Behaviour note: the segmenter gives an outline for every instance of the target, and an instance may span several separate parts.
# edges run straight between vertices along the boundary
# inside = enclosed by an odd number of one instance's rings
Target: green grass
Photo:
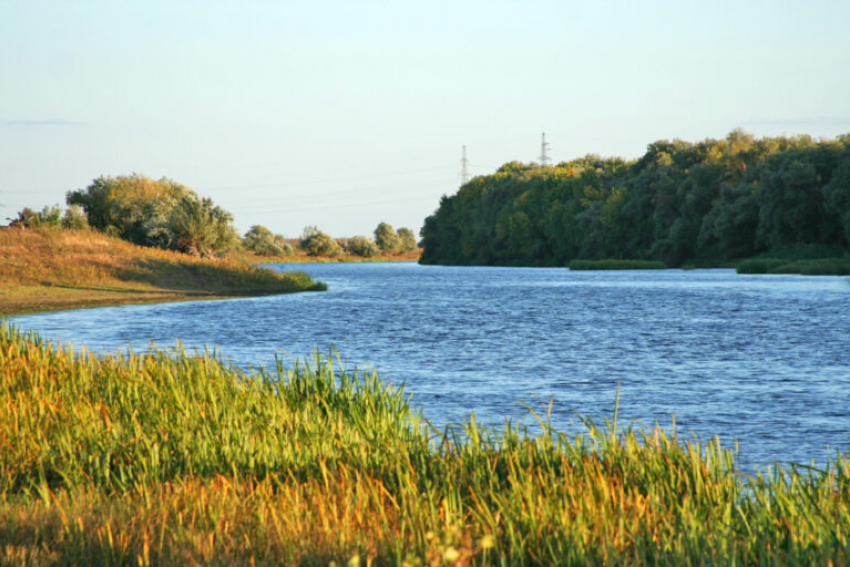
[[[402,389],[383,384],[375,374],[344,369],[330,357],[250,375],[231,367],[209,353],[152,350],[132,355],[98,355],[55,345],[4,327],[0,331],[0,565],[325,565],[329,564],[418,565],[825,565],[850,563],[850,460],[839,455],[823,469],[788,467],[751,477],[739,473],[735,454],[714,439],[704,444],[679,439],[675,431],[637,430],[612,421],[599,426],[588,421],[583,435],[567,435],[550,428],[547,416],[540,416],[541,435],[517,427],[483,428],[471,417],[462,429],[436,432],[409,406]]]
[[[649,270],[666,269],[667,267],[664,263],[659,261],[637,260],[619,260],[615,259],[597,260],[582,260],[579,259],[570,261],[569,268],[572,271],[587,270]]]

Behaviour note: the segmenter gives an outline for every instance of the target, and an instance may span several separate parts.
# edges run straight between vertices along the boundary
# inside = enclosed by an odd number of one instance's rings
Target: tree
[[[301,242],[301,248],[307,252],[309,256],[337,256],[341,251],[339,244],[329,235],[320,231],[314,226],[307,226],[304,231]]]
[[[363,236],[355,236],[348,240],[347,249],[353,254],[363,257],[371,257],[378,256],[381,252],[375,242],[368,238]]]
[[[412,230],[408,228],[401,228],[396,232],[400,242],[399,249],[402,252],[418,251],[418,243]]]
[[[50,227],[57,228],[61,226],[61,217],[62,213],[61,209],[57,204],[51,207],[46,206],[40,211],[36,211],[28,207],[26,207],[19,212],[17,218],[12,221],[11,225],[30,228],[43,227]]]
[[[232,220],[231,215],[219,207],[214,205],[211,200],[206,198],[200,199],[193,196],[185,196],[173,211],[169,224],[173,237],[171,248],[194,256],[211,257],[216,253],[225,251],[233,246],[239,237],[230,224]]]
[[[394,252],[398,250],[400,246],[400,241],[398,235],[393,227],[387,223],[381,222],[376,228],[374,232],[376,245],[384,252]]]
[[[189,188],[166,178],[155,181],[143,175],[135,174],[129,176],[107,177],[102,176],[94,180],[87,188],[69,192],[65,198],[68,205],[83,207],[90,227],[127,240],[136,244],[178,250],[197,255],[210,255],[226,250],[239,239],[231,224],[232,216],[206,198],[202,198]]]
[[[82,207],[75,205],[71,205],[66,209],[61,221],[61,228],[81,230],[86,230],[90,228],[86,215]]]
[[[265,256],[281,256],[286,255],[285,243],[282,242],[282,237],[278,237],[267,228],[261,225],[254,225],[244,234],[243,245],[246,249]]]

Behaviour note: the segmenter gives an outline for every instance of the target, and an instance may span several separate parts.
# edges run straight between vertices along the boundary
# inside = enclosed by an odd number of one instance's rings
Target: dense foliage
[[[762,254],[808,254],[813,257],[840,256],[850,251],[850,134],[834,140],[816,141],[807,136],[757,139],[737,129],[724,139],[690,143],[678,140],[651,143],[643,157],[631,162],[591,155],[552,167],[510,162],[493,174],[474,178],[451,197],[444,195],[437,211],[426,219],[422,232],[423,263],[567,266],[572,259],[641,259],[662,261],[670,267],[690,263],[711,265]]]
[[[81,206],[86,213],[88,222],[92,227],[122,238],[136,244],[175,250],[201,256],[207,256],[230,249],[238,240],[238,235],[232,225],[232,216],[206,198],[202,198],[189,188],[165,178],[156,181],[142,175],[134,174],[130,176],[98,177],[86,189],[69,192],[66,199],[68,204]]]

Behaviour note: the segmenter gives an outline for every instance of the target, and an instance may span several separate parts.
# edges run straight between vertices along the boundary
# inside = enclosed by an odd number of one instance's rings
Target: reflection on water
[[[621,384],[620,417],[669,427],[674,411],[680,435],[721,436],[727,446],[737,437],[745,465],[778,461],[825,462],[828,448],[848,451],[850,439],[850,290],[847,277],[739,276],[731,270],[619,272],[571,272],[565,269],[482,268],[423,266],[393,263],[272,266],[276,269],[300,269],[329,284],[330,292],[231,300],[106,308],[11,318],[15,325],[96,350],[125,349],[130,342],[137,352],[152,342],[168,348],[179,338],[188,347],[214,346],[236,365],[273,366],[276,355],[289,360],[336,347],[347,364],[376,369],[385,381],[404,384],[414,403],[434,424],[461,421],[474,411],[478,419],[499,424],[506,419],[534,424],[522,402],[539,409],[553,399],[553,423],[566,430],[579,428],[574,412],[601,420],[612,415],[617,383]]]

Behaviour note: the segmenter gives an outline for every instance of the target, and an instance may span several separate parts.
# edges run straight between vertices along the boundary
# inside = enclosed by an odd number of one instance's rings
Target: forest
[[[437,210],[425,220],[421,233],[422,263],[458,265],[566,266],[575,259],[592,260],[625,259],[660,261],[670,267],[731,265],[742,259],[756,257],[842,257],[850,253],[850,134],[825,141],[806,136],[757,138],[737,128],[724,139],[709,139],[696,143],[678,140],[653,142],[642,157],[632,161],[590,155],[553,166],[508,162],[492,174],[475,177],[451,196],[443,196]]]

